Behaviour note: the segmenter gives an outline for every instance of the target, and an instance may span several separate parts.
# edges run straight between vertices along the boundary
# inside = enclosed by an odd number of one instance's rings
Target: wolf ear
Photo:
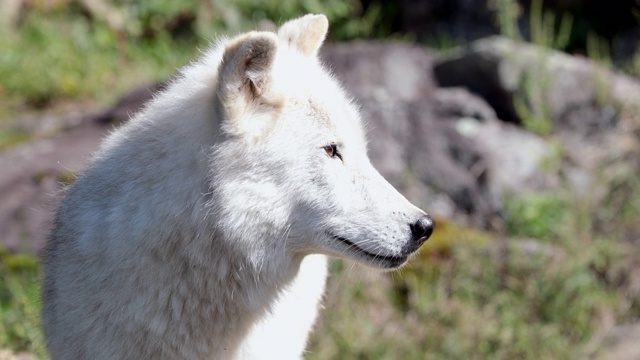
[[[278,40],[276,34],[265,32],[251,32],[237,38],[226,46],[220,71],[220,92],[226,103],[232,103],[240,97],[245,97],[244,101],[254,99],[266,93],[270,85],[271,79],[271,71],[277,49]]]
[[[224,110],[223,118],[229,119],[225,126],[228,131],[237,133],[259,135],[273,122],[265,121],[265,117],[274,119],[278,112],[270,110],[280,110],[282,98],[279,92],[273,89],[273,78],[272,74],[278,46],[278,37],[272,32],[251,32],[240,36],[229,42],[224,51],[222,61],[218,71],[217,101],[219,110]],[[258,113],[263,116],[253,116]]]
[[[325,15],[308,14],[302,17],[289,21],[282,25],[278,31],[278,36],[281,41],[287,42],[293,47],[297,49],[305,55],[310,56],[314,56],[322,44],[326,36],[328,29],[328,21]]]

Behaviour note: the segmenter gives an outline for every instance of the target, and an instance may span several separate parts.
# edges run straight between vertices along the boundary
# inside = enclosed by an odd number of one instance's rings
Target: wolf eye
[[[341,155],[338,151],[337,146],[336,144],[331,144],[323,147],[328,156],[333,157],[331,158],[337,157],[341,160],[342,160],[342,156]]]

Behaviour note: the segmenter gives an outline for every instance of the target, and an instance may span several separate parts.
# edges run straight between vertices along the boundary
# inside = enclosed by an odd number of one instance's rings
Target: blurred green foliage
[[[382,11],[393,11],[393,5],[383,6],[375,2],[364,11],[357,0],[333,0],[327,1],[314,0],[298,1],[294,0],[257,2],[252,0],[228,1],[212,1],[190,0],[180,2],[165,0],[138,1],[121,0],[106,3],[112,7],[106,15],[93,13],[76,1],[61,1],[57,7],[36,7],[29,9],[14,28],[0,33],[0,83],[0,119],[13,117],[16,112],[26,109],[46,107],[57,101],[86,98],[97,99],[103,103],[111,102],[128,89],[146,82],[169,77],[178,68],[197,56],[197,51],[221,34],[231,34],[256,28],[268,19],[279,22],[308,13],[325,13],[331,22],[330,38],[338,40],[389,35],[390,25],[380,21]]]
[[[125,90],[150,80],[164,78],[171,74],[177,66],[184,64],[193,50],[184,43],[169,41],[148,41],[143,38],[125,41],[104,25],[68,11],[69,10],[43,13],[35,11],[27,13],[18,33],[0,32],[0,47],[6,50],[0,53],[0,105],[4,102],[17,108],[33,107],[38,108],[50,105],[51,101],[86,97],[112,101]]]
[[[40,313],[39,274],[37,260],[32,255],[22,254],[11,254],[0,247],[0,348],[9,348],[16,351],[31,351],[37,353],[41,358],[46,356],[43,338],[40,327]]]
[[[639,270],[640,252],[629,243],[612,241],[615,237],[603,237],[595,231],[588,231],[582,218],[586,210],[592,216],[598,209],[575,209],[566,194],[531,195],[521,199],[512,199],[507,211],[506,236],[461,227],[442,219],[438,219],[438,229],[416,258],[406,267],[389,275],[372,275],[365,270],[355,270],[347,265],[333,266],[323,321],[313,335],[307,359],[565,359],[590,358],[598,348],[606,328],[604,324],[612,318],[624,321],[640,318],[640,293],[629,274]],[[536,235],[536,240],[518,239]]]
[[[504,213],[506,234],[509,236],[526,237],[538,239],[552,239],[557,233],[565,222],[570,209],[562,193],[533,193],[517,196],[508,197],[505,202],[505,208]]]
[[[0,151],[10,147],[16,144],[26,141],[30,138],[30,134],[26,131],[21,129],[9,127],[5,128],[0,127]]]

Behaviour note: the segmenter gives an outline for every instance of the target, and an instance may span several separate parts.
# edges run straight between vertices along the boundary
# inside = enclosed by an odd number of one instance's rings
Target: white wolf
[[[43,321],[48,347],[54,359],[206,359],[251,358],[284,359],[301,357],[326,284],[326,254],[349,259],[380,269],[399,268],[433,232],[433,219],[411,204],[380,176],[367,159],[365,134],[357,110],[331,75],[322,67],[316,55],[329,27],[324,15],[308,15],[285,23],[277,32],[251,32],[218,43],[201,60],[185,68],[167,90],[157,96],[141,113],[106,139],[86,172],[70,187],[56,217],[45,260],[43,294]]]

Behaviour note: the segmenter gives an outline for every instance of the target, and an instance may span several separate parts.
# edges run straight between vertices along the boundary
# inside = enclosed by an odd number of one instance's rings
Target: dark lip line
[[[405,261],[406,257],[387,256],[377,255],[364,250],[349,240],[343,237],[335,235],[329,235],[334,239],[338,240],[348,245],[350,249],[354,249],[372,259],[380,261],[380,260],[388,262],[397,263],[401,263]]]

